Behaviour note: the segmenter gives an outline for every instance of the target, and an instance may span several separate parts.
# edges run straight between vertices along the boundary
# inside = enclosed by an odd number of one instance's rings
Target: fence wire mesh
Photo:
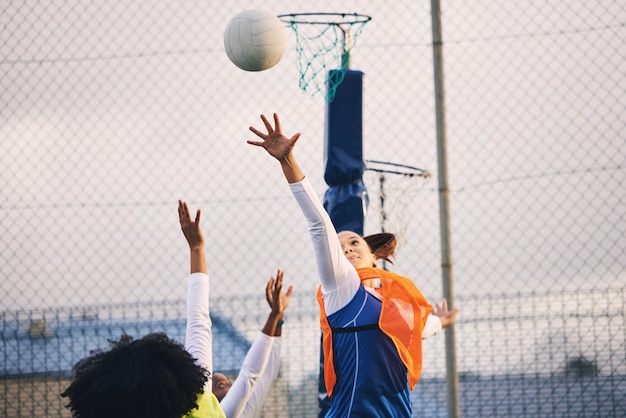
[[[187,248],[177,220],[176,201],[180,198],[203,210],[212,285],[211,306],[220,343],[214,347],[215,369],[235,374],[243,354],[265,320],[264,283],[280,267],[296,289],[285,323],[281,373],[262,416],[317,416],[319,324],[314,294],[318,281],[306,227],[275,163],[245,142],[260,113],[279,112],[286,132],[303,132],[296,151],[308,177],[322,196],[325,101],[299,91],[294,37],[281,63],[267,72],[246,73],[231,65],[223,50],[222,33],[230,17],[247,8],[266,8],[278,15],[299,12],[356,12],[372,16],[352,53],[352,68],[364,71],[364,158],[420,167],[433,175],[403,209],[399,227],[406,230],[394,269],[412,278],[432,301],[442,296],[430,2],[401,0],[395,2],[357,1],[276,1],[42,1],[4,1],[0,7],[0,263],[2,380],[0,416],[70,416],[59,395],[71,378],[71,365],[94,349],[106,347],[106,338],[164,330],[183,339]],[[474,0],[441,3],[442,14],[455,305],[462,309],[455,327],[462,417],[493,417],[621,417],[626,415],[625,285],[626,281],[626,4],[612,0],[535,2]],[[413,394],[414,416],[446,417],[444,337],[438,336],[424,341],[424,373]],[[374,206],[366,221],[366,233],[381,230],[381,208]],[[380,185],[367,183],[372,197]]]

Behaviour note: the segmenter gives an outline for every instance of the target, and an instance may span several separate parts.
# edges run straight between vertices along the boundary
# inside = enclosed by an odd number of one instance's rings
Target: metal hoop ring
[[[357,13],[317,12],[311,12],[309,13],[300,13],[284,14],[276,16],[284,23],[293,24],[326,25],[345,25],[364,24],[370,21],[373,17]],[[334,21],[328,18],[332,16],[342,19],[342,21]]]

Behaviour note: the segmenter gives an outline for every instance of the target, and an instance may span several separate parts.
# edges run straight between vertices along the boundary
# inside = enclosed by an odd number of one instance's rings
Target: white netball
[[[224,45],[227,56],[236,66],[246,71],[262,71],[274,67],[281,59],[285,52],[287,41],[287,33],[285,25],[277,16],[265,10],[254,9],[241,12],[236,15],[229,21],[224,33]]]

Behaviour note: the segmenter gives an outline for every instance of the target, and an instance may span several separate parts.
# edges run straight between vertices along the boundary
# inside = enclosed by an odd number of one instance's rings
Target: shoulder
[[[204,391],[198,395],[197,402],[197,407],[192,410],[186,415],[182,418],[226,418],[224,413],[217,399],[213,393]]]

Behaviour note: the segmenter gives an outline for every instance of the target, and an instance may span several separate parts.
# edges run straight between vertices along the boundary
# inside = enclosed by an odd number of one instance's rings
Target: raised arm
[[[276,278],[270,277],[266,287],[266,298],[271,309],[265,324],[246,355],[239,373],[228,392],[220,403],[227,417],[237,417],[244,418],[257,416],[263,404],[277,375],[280,364],[280,343],[274,336],[279,323],[283,318],[294,288],[290,285],[286,292],[282,293],[283,279],[283,272],[278,270]]]
[[[187,203],[179,200],[178,205],[178,210],[180,226],[189,246],[190,254],[190,274],[188,279],[187,298],[187,320],[185,344],[186,350],[212,375],[213,370],[212,351],[212,325],[209,313],[209,281],[204,244],[204,235],[200,226],[201,210],[196,210],[195,219],[191,218]],[[212,387],[212,381],[210,377],[205,386],[205,391],[210,392]]]
[[[263,141],[257,141],[247,140],[249,144],[264,148],[270,155],[278,160],[290,188],[308,223],[308,228],[313,244],[317,267],[324,297],[326,311],[329,315],[338,310],[350,301],[358,289],[360,282],[357,271],[345,257],[335,230],[330,218],[297,162],[293,152],[296,143],[300,136],[300,132],[289,138],[282,133],[282,129],[278,115],[274,114],[274,128],[264,115],[260,116],[268,133],[264,133],[253,127],[249,129]]]
[[[190,274],[197,273],[201,273],[208,274],[206,258],[204,247],[205,244],[203,231],[200,226],[201,211],[198,209],[195,216],[195,219],[192,220],[187,203],[180,200],[178,202],[178,207],[179,219],[182,231],[188,243],[190,250]]]

